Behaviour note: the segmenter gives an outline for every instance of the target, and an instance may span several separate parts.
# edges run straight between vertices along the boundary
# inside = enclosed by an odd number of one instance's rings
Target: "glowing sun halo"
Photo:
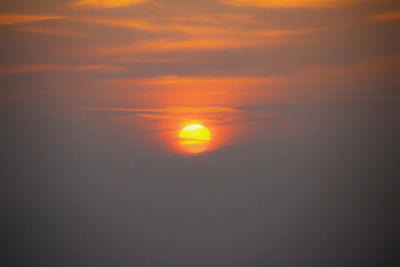
[[[211,140],[211,135],[208,129],[200,124],[191,124],[186,126],[180,131],[179,138],[179,143],[184,150],[190,153],[200,153],[206,150]]]

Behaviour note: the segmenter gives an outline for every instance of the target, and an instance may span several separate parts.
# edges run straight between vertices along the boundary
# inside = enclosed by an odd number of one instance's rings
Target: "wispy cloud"
[[[242,15],[225,13],[217,16],[208,15],[191,17],[187,16],[158,18],[112,18],[79,16],[75,17],[51,17],[35,16],[13,15],[13,19],[4,17],[3,23],[27,22],[42,19],[62,19],[66,22],[99,25],[110,27],[140,30],[150,32],[157,35],[151,38],[124,44],[112,44],[93,46],[82,48],[76,48],[62,52],[66,54],[83,55],[100,55],[145,52],[194,51],[213,51],[229,49],[247,48],[274,44],[303,42],[314,33],[323,31],[327,29],[317,28],[289,29],[267,29],[259,22],[249,15]],[[83,38],[92,35],[78,30],[67,30],[54,26],[50,27],[28,27],[14,28],[14,30],[27,32]]]
[[[273,90],[286,80],[284,78],[272,77],[191,77],[169,76],[142,79],[113,79],[107,81],[107,87],[124,91],[135,103],[140,103],[167,106],[179,105],[182,103],[190,103],[190,105],[198,106],[221,105],[227,106],[246,103],[271,101],[277,94],[283,94],[278,90]]]
[[[73,30],[61,29],[52,28],[34,27],[19,27],[21,28],[16,28],[17,31],[40,34],[53,35],[61,36],[66,37],[82,38],[86,38],[91,37],[91,35],[87,33],[82,32]]]
[[[23,65],[0,66],[0,74],[6,75],[9,74],[32,73],[33,72],[101,72],[105,73],[112,72],[121,72],[127,70],[124,68],[115,66],[99,65],[72,65],[50,64],[26,64]]]
[[[71,18],[69,19],[90,24],[98,24],[112,27],[127,28],[152,32],[179,32],[184,33],[190,36],[217,36],[224,35],[226,36],[251,35],[253,38],[257,36],[278,36],[297,35],[310,33],[323,30],[318,28],[296,29],[281,29],[277,30],[271,29],[262,29],[263,24],[250,16],[231,14],[223,14],[219,16],[176,17],[170,17],[160,20],[148,18],[133,19],[129,18],[112,18],[90,17]],[[253,27],[255,23],[260,27]],[[232,22],[237,22],[236,24]]]
[[[229,49],[236,49],[270,45],[288,43],[294,43],[305,42],[305,40],[299,37],[311,31],[297,30],[292,31],[264,31],[257,34],[253,33],[239,34],[235,36],[200,36],[184,38],[179,40],[168,38],[145,40],[138,42],[123,45],[103,46],[98,46],[72,50],[69,52],[75,54],[90,55],[124,54],[139,52],[155,52],[186,51],[215,51]],[[68,53],[68,51],[63,51],[63,53]]]
[[[0,25],[9,25],[16,24],[33,22],[47,20],[61,19],[64,17],[60,16],[48,16],[40,15],[20,14],[0,14]]]
[[[397,11],[392,11],[384,13],[371,16],[373,19],[385,21],[389,21],[400,20],[400,10],[395,10]]]
[[[149,0],[80,0],[75,2],[71,5],[74,7],[78,7],[97,8],[112,8],[123,7],[141,3],[151,1]]]
[[[117,60],[118,62],[129,63],[168,63],[177,62],[181,60],[177,58],[154,58],[148,57],[146,58],[142,57],[139,57],[135,58],[125,58]]]
[[[132,108],[110,107],[85,107],[69,109],[65,111],[84,111],[107,112],[130,115],[131,114],[138,117],[155,120],[174,120],[181,121],[200,120],[204,122],[223,123],[241,117],[242,111],[231,107],[215,106],[172,106],[174,107],[154,108]]]
[[[223,89],[228,89],[245,88],[251,86],[263,86],[280,83],[283,78],[275,77],[191,77],[169,76],[163,76],[161,77],[143,79],[125,79],[111,80],[109,81],[110,85],[125,86],[129,87],[134,85],[149,86],[154,87],[180,89],[189,88],[193,90],[197,89],[206,91],[212,89],[220,90]]]
[[[339,101],[359,102],[400,102],[400,97],[327,97],[326,99],[330,100]]]
[[[93,17],[95,16],[88,17],[70,18],[77,21],[92,24],[98,24],[113,27],[128,28],[152,32],[158,32],[162,31],[167,32],[180,32],[193,35],[208,34],[225,34],[241,32],[249,32],[249,28],[244,31],[241,27],[245,25],[255,26],[256,25],[263,25],[250,16],[233,14],[228,13],[217,16],[208,15],[191,17],[189,16],[184,16],[176,17],[174,16],[162,18],[115,18]]]
[[[268,8],[311,8],[332,7],[339,6],[345,4],[357,2],[357,0],[222,0],[221,3],[228,5],[236,6],[241,7],[248,6]]]
[[[89,107],[81,108],[78,110],[99,111],[124,112],[135,113],[162,113],[183,114],[205,114],[209,113],[230,112],[240,112],[237,109],[228,107],[214,106],[191,107],[189,106],[180,106],[178,107],[152,108],[130,108],[108,107]]]
[[[131,108],[109,107],[83,107],[64,110],[65,111],[80,111],[109,112],[117,114],[123,114],[127,116],[134,115],[132,116],[144,118],[149,120],[164,121],[196,122],[205,122],[216,125],[222,125],[253,122],[263,120],[263,121],[268,120],[277,115],[263,112],[259,110],[251,111],[242,110],[237,108],[221,106],[172,106],[174,107],[154,108]]]
[[[149,39],[143,39],[138,41],[125,44],[114,45],[110,44],[84,48],[79,48],[69,52],[76,54],[93,55],[118,54],[144,52],[195,51],[207,51],[253,47],[283,43],[292,43],[303,42],[316,33],[329,30],[325,28],[286,28],[273,29],[267,27],[249,15],[226,14],[222,14],[218,16],[174,17],[166,17],[161,19],[151,18],[113,18],[87,17],[71,18],[71,20],[83,23],[108,26],[109,27],[132,29],[149,32],[156,35]]]

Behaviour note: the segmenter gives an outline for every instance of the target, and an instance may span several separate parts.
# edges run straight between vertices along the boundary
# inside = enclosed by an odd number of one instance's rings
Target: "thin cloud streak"
[[[371,18],[376,19],[374,20],[389,21],[393,21],[400,20],[400,10],[395,10],[397,11],[392,11],[384,13],[371,16]]]
[[[330,100],[341,101],[362,102],[398,102],[400,101],[400,97],[327,97],[326,99]]]
[[[16,31],[20,31],[22,32],[40,34],[53,35],[65,37],[82,38],[92,38],[93,36],[87,33],[77,31],[61,29],[53,29],[37,27],[23,27],[19,28],[16,28]]]
[[[360,0],[222,0],[221,3],[226,5],[230,5],[240,7],[251,6],[255,7],[272,8],[317,8],[336,7],[348,4],[354,3],[361,2]]]
[[[109,107],[85,107],[66,109],[60,111],[83,111],[106,112],[110,112],[116,114],[120,114],[122,113],[129,117],[131,113],[136,117],[144,118],[149,120],[164,121],[195,122],[206,122],[212,125],[222,125],[243,124],[268,120],[276,116],[276,114],[264,113],[266,112],[258,110],[248,111],[237,108],[218,106],[200,106],[196,107],[184,106],[178,106],[174,107],[154,108],[131,108]]]
[[[153,58],[149,57],[147,58],[125,58],[117,60],[118,62],[129,63],[168,63],[177,62],[181,60],[182,59],[174,58]]]
[[[240,16],[232,14],[225,14],[222,16],[217,16],[211,17],[207,16],[191,18],[189,17],[171,17],[161,20],[145,18],[135,19],[116,19],[96,17],[88,17],[68,18],[72,21],[83,23],[112,27],[139,30],[157,34],[162,34],[162,37],[154,37],[125,44],[113,45],[102,45],[63,51],[64,54],[95,55],[106,55],[145,52],[198,51],[215,51],[229,49],[248,48],[269,45],[287,43],[296,43],[308,41],[313,34],[330,30],[326,28],[276,29],[265,29],[260,25],[254,28],[254,22],[250,16]],[[239,24],[231,23],[226,21],[231,19],[235,20],[239,19]]]
[[[123,18],[119,19],[96,17],[70,17],[69,20],[87,23],[88,24],[98,24],[112,27],[123,28],[128,28],[152,32],[179,32],[187,34],[191,36],[217,36],[221,35],[236,36],[240,35],[267,36],[282,36],[307,34],[327,29],[316,28],[294,29],[278,29],[280,30],[256,28],[254,29],[244,27],[245,25],[254,26],[256,21],[249,16],[241,16],[233,14],[225,14],[222,16],[213,16],[215,17],[199,16],[194,18],[190,17],[168,17],[162,20],[150,19],[149,18],[127,19]],[[236,20],[240,23],[238,24],[231,23],[231,20]],[[261,27],[264,25],[260,22],[256,23]]]
[[[26,64],[24,65],[0,66],[0,74],[6,75],[11,74],[16,74],[38,72],[100,72],[105,73],[122,72],[127,70],[122,67],[102,65],[72,65],[50,64]]]
[[[20,14],[0,14],[0,25],[10,25],[17,24],[34,22],[46,20],[53,20],[65,18],[61,16],[46,16],[40,15]]]
[[[146,88],[153,90],[156,89],[163,91],[165,89],[178,90],[184,94],[193,92],[194,93],[200,93],[207,92],[208,94],[217,95],[236,94],[242,92],[247,95],[249,90],[261,87],[269,87],[287,82],[287,78],[275,77],[216,77],[193,77],[171,76],[163,76],[159,77],[142,79],[118,79],[108,80],[108,85],[121,88],[127,87]]]
[[[138,41],[118,45],[114,44],[74,48],[64,50],[60,51],[64,56],[68,55],[97,56],[105,55],[153,52],[196,51],[217,51],[229,49],[239,49],[286,43],[300,43],[308,41],[312,34],[329,30],[325,28],[279,29],[264,29],[261,24],[254,28],[254,21],[251,16],[228,14],[223,14],[220,16],[198,16],[194,18],[188,17],[168,17],[162,20],[145,18],[131,19],[116,19],[97,17],[45,17],[36,15],[26,18],[22,15],[14,15],[14,19],[4,19],[4,23],[30,22],[41,19],[62,19],[66,22],[91,24],[112,27],[140,30],[157,34],[162,34],[162,37],[145,38]],[[63,29],[58,29],[53,26],[51,29],[40,27],[27,27],[13,29],[19,31],[83,38],[93,34],[77,31],[66,31]],[[231,23],[228,21],[238,21],[239,23]]]
[[[153,108],[131,108],[109,107],[86,107],[67,109],[62,111],[84,111],[105,112],[130,114],[134,114],[135,116],[153,120],[159,120],[168,121],[172,120],[177,121],[188,121],[199,120],[203,122],[208,122],[216,124],[226,123],[228,121],[232,121],[241,117],[242,112],[241,110],[229,107],[217,106],[200,106],[196,107],[184,106],[177,106],[175,107]]]
[[[252,39],[251,36],[238,36],[235,38],[224,37],[208,38],[196,38],[177,41],[169,38],[163,39],[144,40],[137,43],[133,43],[124,45],[88,47],[88,48],[66,51],[62,51],[63,54],[75,54],[87,56],[87,55],[94,56],[102,55],[125,54],[141,52],[172,52],[176,51],[180,52],[207,51],[217,51],[229,49],[238,49],[255,47],[278,44],[291,43],[302,43],[306,41],[296,38],[264,37],[257,39]]]
[[[189,121],[193,120],[193,117],[189,117],[173,115],[152,114],[137,114],[136,116],[148,119],[157,120],[170,120],[185,121]],[[202,117],[201,121],[206,122],[213,122],[215,123],[219,121],[214,119],[209,119]]]
[[[204,107],[187,107],[184,106],[180,107],[170,107],[154,109],[138,108],[133,108],[99,107],[89,107],[79,108],[75,110],[99,111],[123,112],[142,113],[142,112],[149,113],[174,113],[179,114],[186,113],[203,114],[207,113],[230,112],[239,112],[241,111],[233,108],[225,107],[212,106]]]
[[[124,7],[132,5],[147,2],[151,0],[80,0],[75,2],[72,5],[72,7],[83,8],[113,8]]]

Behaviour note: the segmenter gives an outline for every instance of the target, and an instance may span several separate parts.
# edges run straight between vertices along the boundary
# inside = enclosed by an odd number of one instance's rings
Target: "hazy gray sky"
[[[49,266],[226,266],[384,264],[400,260],[393,243],[398,232],[396,191],[398,187],[400,91],[400,2],[371,0],[220,0],[187,1],[175,0],[38,0],[34,1],[16,0],[0,4],[0,49],[1,187],[1,205],[5,226],[6,261],[13,264]],[[206,126],[211,133],[210,145],[204,153],[193,155],[186,153],[179,144],[179,132],[186,124],[194,122]]]

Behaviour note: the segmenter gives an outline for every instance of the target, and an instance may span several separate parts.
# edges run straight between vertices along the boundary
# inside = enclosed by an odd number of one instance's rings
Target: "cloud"
[[[90,24],[96,24],[108,26],[113,27],[125,28],[129,28],[147,31],[153,31],[151,32],[170,30],[171,27],[157,23],[151,21],[147,19],[126,19],[122,18],[120,19],[116,19],[96,17],[79,17],[74,20]]]
[[[156,120],[170,120],[183,121],[187,121],[194,120],[193,117],[182,116],[174,115],[153,114],[136,114],[136,116],[149,119]],[[217,120],[210,119],[206,118],[203,116],[201,119],[202,122],[217,122]]]
[[[176,120],[181,121],[200,120],[204,122],[223,123],[231,120],[239,116],[240,110],[231,107],[215,106],[171,106],[173,107],[155,108],[132,108],[110,107],[88,107],[68,109],[66,111],[86,111],[109,112],[120,114],[133,114],[139,117],[156,120]]]
[[[114,45],[110,44],[84,48],[76,48],[70,49],[70,54],[87,55],[98,55],[145,52],[193,51],[208,51],[229,49],[246,48],[288,42],[292,43],[304,41],[307,36],[327,29],[314,28],[294,29],[265,29],[262,23],[256,20],[249,15],[242,15],[225,13],[218,15],[189,16],[158,18],[144,18],[128,19],[75,16],[47,16],[16,14],[0,15],[0,24],[13,24],[54,19],[62,19],[66,22],[91,24],[145,31],[156,34],[150,39],[146,39],[132,43]],[[56,35],[79,38],[93,37],[93,33],[86,33],[79,30],[66,30],[55,25],[51,28],[45,27],[16,27],[12,30],[32,33]],[[68,50],[62,52],[68,53]]]
[[[99,55],[147,52],[194,51],[215,51],[229,49],[247,48],[274,44],[303,42],[314,33],[326,30],[321,28],[287,29],[265,29],[262,23],[256,21],[249,15],[242,15],[225,13],[220,15],[207,15],[191,17],[190,16],[176,17],[168,17],[163,19],[147,18],[126,19],[93,17],[59,17],[68,22],[101,25],[111,27],[132,29],[145,31],[153,33],[159,36],[130,43],[116,45],[111,43],[106,45],[97,45],[84,48],[78,47],[62,51],[62,53],[78,55]],[[25,27],[13,29],[19,31],[81,38],[91,36],[93,33],[84,33],[77,30],[72,31],[63,29],[38,27]]]
[[[139,113],[161,113],[184,114],[201,114],[225,112],[239,112],[239,110],[232,108],[228,107],[214,106],[192,107],[188,106],[180,106],[178,107],[174,107],[156,108],[152,109],[136,108],[132,108],[98,107],[90,107],[82,108],[83,110],[94,111],[105,111],[118,112]]]
[[[152,58],[150,57],[146,58],[142,57],[139,57],[135,58],[125,58],[117,60],[118,62],[131,63],[168,63],[177,62],[181,60],[177,58]]]
[[[220,36],[201,36],[189,37],[178,40],[173,38],[168,38],[145,40],[138,42],[123,45],[105,46],[98,46],[80,49],[76,49],[72,51],[63,51],[63,53],[69,53],[84,55],[94,55],[121,54],[142,52],[146,52],[195,51],[214,51],[230,49],[237,49],[287,43],[296,43],[303,42],[306,40],[300,37],[312,32],[312,30],[294,30],[270,31],[265,31],[251,32],[234,34],[233,32],[231,36],[222,35]]]
[[[137,117],[145,118],[149,120],[164,121],[188,122],[205,123],[216,125],[227,125],[240,123],[241,124],[268,120],[277,115],[274,114],[266,113],[262,110],[242,110],[237,108],[221,106],[171,106],[173,107],[155,108],[134,108],[112,107],[88,107],[68,109],[63,111],[84,111],[105,112],[109,112],[117,114],[122,114],[129,117],[132,114]]]
[[[250,14],[227,13],[222,13],[218,14],[206,14],[190,16],[174,16],[169,18],[170,20],[175,22],[194,23],[205,23],[217,25],[223,25],[227,26],[233,23],[242,23],[254,25],[262,25],[262,21],[256,19]]]
[[[183,102],[194,106],[206,106],[221,105],[226,106],[273,101],[274,96],[282,92],[273,90],[284,81],[284,78],[270,77],[192,77],[170,76],[164,76],[155,78],[139,79],[116,79],[108,80],[106,87],[123,92],[125,98],[129,98],[135,104],[142,104],[168,106],[182,105]]]
[[[216,34],[214,35],[242,32],[247,32],[251,29],[242,30],[241,27],[244,25],[254,26],[255,25],[262,26],[261,22],[256,20],[249,15],[227,14],[216,15],[188,16],[157,18],[115,18],[93,17],[95,16],[88,17],[70,18],[77,21],[92,24],[98,24],[113,27],[128,28],[152,32],[158,32],[162,31],[167,32],[180,32],[193,35],[208,34]]]
[[[331,66],[321,65],[305,66],[289,75],[271,77],[253,76],[231,77],[196,77],[166,76],[142,79],[116,79],[107,81],[109,88],[118,88],[125,91],[135,87],[135,92],[129,98],[138,99],[143,103],[156,103],[162,105],[179,105],[179,103],[189,103],[195,105],[213,105],[219,103],[223,105],[238,105],[258,103],[262,104],[271,103],[287,103],[292,101],[305,102],[319,100],[329,97],[355,96],[360,97],[389,97],[396,96],[393,90],[398,85],[400,55],[395,54],[383,57],[368,57],[356,63]],[[377,91],[379,87],[386,88],[386,92],[382,90]]]
[[[279,37],[277,36],[299,35],[306,34],[318,31],[325,30],[320,28],[292,29],[282,29],[276,30],[259,28],[264,25],[250,16],[230,14],[223,14],[219,16],[207,16],[185,17],[170,17],[160,20],[146,18],[134,19],[119,19],[92,17],[70,18],[73,20],[90,24],[98,24],[113,27],[134,29],[157,33],[162,32],[175,34],[178,32],[186,34],[193,37],[220,36],[245,36],[255,38],[255,37],[272,36]],[[259,27],[254,28],[255,24]],[[233,21],[238,23],[233,23]]]
[[[101,8],[112,8],[123,7],[141,3],[151,1],[149,0],[80,0],[78,1],[73,3],[72,6],[75,7],[82,7]]]
[[[113,86],[128,86],[126,87],[136,86],[167,88],[177,90],[186,88],[189,90],[210,91],[211,94],[214,89],[214,94],[216,94],[222,90],[231,90],[232,92],[236,89],[250,87],[261,86],[268,86],[282,82],[282,78],[276,77],[191,77],[169,76],[163,76],[161,77],[143,79],[126,79],[110,80],[109,83]]]
[[[360,102],[400,102],[400,97],[327,97],[326,99],[330,100],[341,101]]]
[[[397,11],[392,11],[384,13],[371,16],[373,19],[385,21],[389,21],[400,20],[400,10],[395,10]]]
[[[40,34],[54,35],[66,37],[83,38],[87,38],[91,36],[90,34],[72,30],[60,29],[55,29],[36,27],[23,27],[19,28],[16,28],[17,31]]]
[[[0,74],[6,75],[11,74],[29,73],[36,72],[101,72],[105,73],[112,72],[119,72],[127,70],[121,67],[102,65],[72,65],[50,64],[26,64],[23,65],[0,66]]]
[[[339,6],[345,4],[357,2],[356,0],[222,0],[221,3],[223,4],[235,6],[240,7],[248,6],[268,8],[313,8],[334,7]]]
[[[0,25],[8,25],[24,23],[34,22],[46,20],[62,19],[64,17],[60,16],[47,16],[39,15],[19,14],[0,14]]]
[[[229,49],[245,48],[284,43],[295,43],[307,41],[316,33],[329,30],[329,29],[321,27],[305,28],[281,28],[275,29],[268,27],[261,22],[254,19],[249,15],[226,14],[222,14],[218,16],[196,16],[192,18],[188,16],[180,17],[152,18],[135,18],[137,19],[121,18],[82,17],[76,18],[71,18],[72,21],[89,24],[100,25],[117,28],[138,30],[152,33],[151,39],[144,39],[134,42],[116,45],[114,44],[100,45],[84,48],[75,48],[71,51],[64,51],[62,52],[83,55],[98,55],[151,52],[188,51],[215,51]]]

